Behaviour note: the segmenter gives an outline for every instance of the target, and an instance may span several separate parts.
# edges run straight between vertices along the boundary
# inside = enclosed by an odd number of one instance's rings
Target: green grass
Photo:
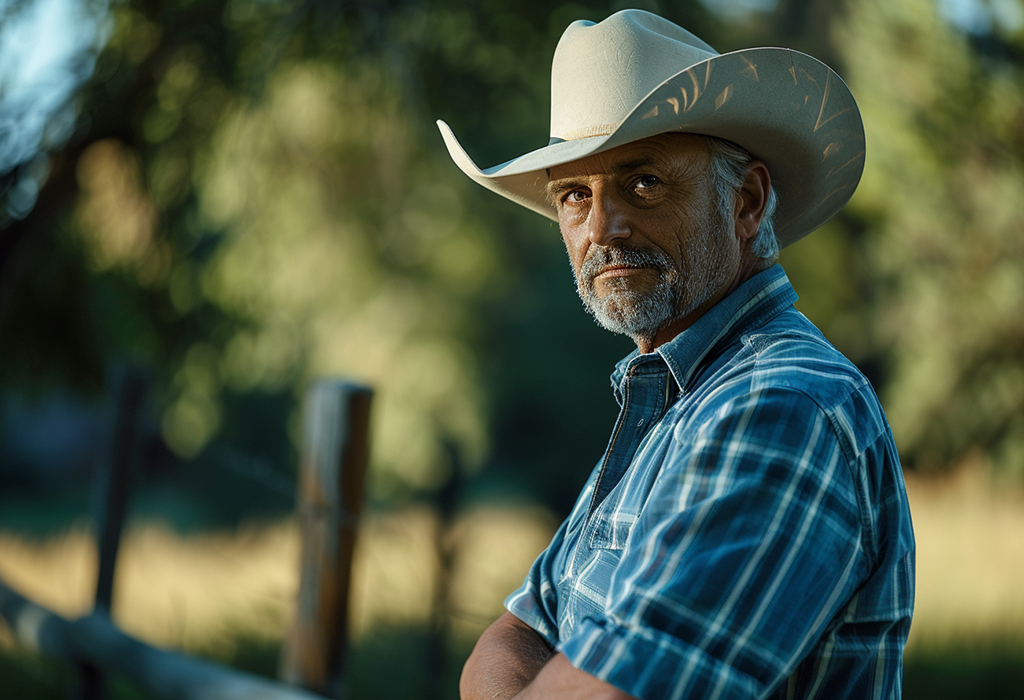
[[[20,651],[5,651],[0,654],[0,696],[6,700],[67,700],[76,698],[77,676],[72,666],[63,662]],[[106,700],[151,700],[148,696],[139,691],[135,686],[122,679],[116,677],[107,679]]]
[[[1019,700],[1024,697],[1024,657],[1018,656],[1001,655],[986,659],[968,656],[953,650],[946,656],[906,660],[904,671],[904,700],[952,700],[957,699],[1004,700]]]

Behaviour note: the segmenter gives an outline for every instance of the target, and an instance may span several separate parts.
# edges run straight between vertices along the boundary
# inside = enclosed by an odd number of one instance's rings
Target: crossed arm
[[[543,700],[554,697],[560,700],[632,700],[631,696],[585,672],[575,668],[563,654],[554,652],[547,642],[530,627],[507,611],[483,633],[465,666],[460,681],[461,700]]]

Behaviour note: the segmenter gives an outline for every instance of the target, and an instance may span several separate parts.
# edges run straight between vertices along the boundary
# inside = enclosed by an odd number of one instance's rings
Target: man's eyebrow
[[[581,182],[580,178],[571,177],[548,182],[546,186],[546,194],[550,204],[556,206],[561,195],[580,186]]]
[[[650,166],[654,164],[654,158],[650,156],[642,156],[635,159],[615,164],[612,169],[616,174],[632,171]]]

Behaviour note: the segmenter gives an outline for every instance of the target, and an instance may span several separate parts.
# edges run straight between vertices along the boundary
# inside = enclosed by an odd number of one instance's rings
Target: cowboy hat
[[[452,159],[473,181],[556,221],[557,212],[546,196],[547,169],[664,132],[698,133],[735,142],[766,164],[779,197],[774,227],[781,247],[791,244],[831,219],[847,203],[864,171],[864,129],[855,100],[842,79],[825,64],[801,52],[783,48],[755,48],[720,54],[690,32],[654,14],[639,10],[623,10],[598,23],[577,20],[566,29],[557,46],[552,62],[550,144],[483,171],[476,166],[444,121],[437,122]]]

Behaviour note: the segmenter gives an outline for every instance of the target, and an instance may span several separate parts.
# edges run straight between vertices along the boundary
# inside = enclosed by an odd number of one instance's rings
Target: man
[[[779,250],[819,227],[845,205],[861,176],[864,151],[863,127],[853,98],[838,76],[817,60],[787,49],[753,49],[721,55],[690,33],[655,15],[628,9],[600,23],[576,22],[565,31],[553,59],[551,144],[486,172],[477,169],[442,122],[441,129],[455,162],[474,180],[559,222],[583,303],[602,326],[633,338],[638,349],[619,363],[611,379],[621,410],[610,441],[569,517],[506,605],[509,610],[482,635],[462,674],[461,691],[464,698],[899,698],[903,653],[913,606],[914,542],[898,457],[884,415],[867,380],[792,305],[796,297],[776,259]]]

